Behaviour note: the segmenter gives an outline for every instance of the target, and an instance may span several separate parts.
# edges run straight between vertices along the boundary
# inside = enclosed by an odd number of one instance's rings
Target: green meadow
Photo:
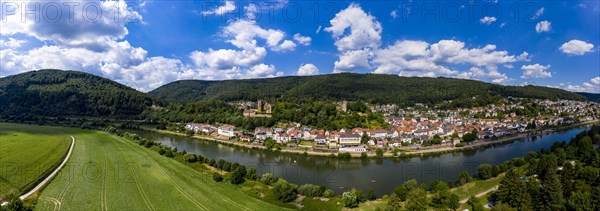
[[[140,146],[131,141],[99,131],[88,131],[72,129],[76,141],[73,153],[67,164],[50,184],[40,193],[35,206],[35,210],[258,210],[280,210],[285,209],[249,196],[227,184],[215,182],[204,174],[176,160],[164,157],[153,151]],[[27,126],[33,128],[38,126]]]
[[[8,194],[20,195],[28,191],[34,187],[57,167],[62,161],[66,155],[72,140],[69,135],[73,129],[53,127],[0,123],[0,199],[4,199]]]

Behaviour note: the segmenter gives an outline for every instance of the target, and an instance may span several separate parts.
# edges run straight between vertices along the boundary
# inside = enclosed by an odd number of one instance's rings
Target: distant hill
[[[576,93],[585,97],[589,100],[591,101],[600,102],[600,94],[594,93],[577,92]]]
[[[559,89],[535,86],[505,86],[473,80],[446,78],[402,77],[391,75],[342,73],[344,74],[336,74],[312,76],[294,76],[274,78],[217,81],[183,80],[170,83],[148,93],[162,100],[183,103],[208,100],[222,100],[226,101],[268,99],[280,99],[294,101],[300,101],[308,99],[319,100],[349,100],[353,101],[360,100],[375,103],[397,103],[401,104],[420,103],[436,104],[448,100],[459,101],[472,99],[477,96],[481,98],[508,97],[507,96],[547,99],[562,99],[585,100],[586,98],[574,93]]]
[[[82,72],[55,70],[39,70],[0,78],[0,114],[15,116],[26,115],[35,116],[39,115],[48,116],[68,115],[81,116],[97,116],[112,117],[137,115],[156,102],[149,95],[108,79]]]

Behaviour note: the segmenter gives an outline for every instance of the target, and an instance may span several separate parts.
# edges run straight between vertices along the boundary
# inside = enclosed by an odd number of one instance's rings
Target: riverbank
[[[410,155],[410,154],[425,155],[443,153],[455,152],[467,149],[475,149],[491,145],[504,143],[521,139],[552,133],[559,131],[564,130],[571,128],[600,123],[600,120],[595,120],[591,121],[588,121],[572,125],[546,129],[542,130],[529,131],[525,133],[521,133],[511,136],[500,138],[501,139],[491,140],[489,139],[479,140],[475,143],[470,144],[463,147],[456,147],[452,146],[420,149],[413,151],[403,152]]]
[[[382,156],[387,158],[398,157],[408,157],[423,156],[456,152],[481,148],[493,145],[505,143],[534,136],[544,135],[571,128],[600,123],[600,120],[594,120],[571,125],[549,129],[530,131],[507,137],[503,137],[495,140],[485,139],[487,140],[479,140],[475,143],[472,143],[463,147],[447,146],[441,146],[426,148],[414,149],[402,148],[396,153],[388,151]],[[332,152],[318,151],[307,148],[295,148],[267,149],[265,146],[261,145],[238,141],[225,140],[210,136],[196,134],[191,138],[193,138],[216,142],[221,144],[252,149],[264,150],[295,154],[304,154],[314,156],[329,156],[336,155],[340,152]],[[182,137],[188,137],[186,134],[182,133],[165,130],[161,130],[149,128],[145,128],[144,130],[165,134],[181,136]],[[367,153],[368,157],[372,158],[376,158],[377,156],[373,150]],[[361,153],[350,153],[352,158],[361,158]]]

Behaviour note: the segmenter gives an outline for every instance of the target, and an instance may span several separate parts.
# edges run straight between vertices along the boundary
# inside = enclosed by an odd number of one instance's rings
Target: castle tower
[[[262,101],[263,100],[259,99],[258,98],[257,107],[258,112],[262,112]]]

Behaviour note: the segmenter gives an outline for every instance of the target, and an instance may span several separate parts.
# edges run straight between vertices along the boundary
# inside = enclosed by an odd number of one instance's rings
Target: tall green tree
[[[478,199],[473,196],[472,196],[468,199],[467,204],[471,207],[471,211],[482,211],[484,210],[483,206]]]
[[[563,191],[558,177],[554,171],[550,171],[544,180],[542,180],[541,190],[542,200],[540,206],[541,209],[546,210],[559,210],[563,209]]]
[[[590,192],[586,191],[575,191],[567,201],[566,205],[568,210],[581,211],[594,210],[596,205],[595,205]]]
[[[406,201],[407,198],[410,191],[417,189],[418,185],[416,180],[414,179],[406,181],[404,183],[396,188],[395,188],[394,192],[398,198],[402,201]]]
[[[281,201],[284,202],[290,202],[296,199],[297,198],[298,188],[296,184],[289,183],[283,179],[278,179],[278,180],[273,186],[273,192],[276,198]]]
[[[459,208],[461,204],[460,205],[460,200],[459,196],[455,194],[451,194],[449,200],[448,208],[454,211],[455,211]]]
[[[481,179],[487,179],[492,178],[494,173],[493,172],[493,166],[489,164],[480,164],[478,167],[478,177]]]
[[[256,168],[252,167],[252,169],[251,167],[246,175],[246,178],[250,180],[257,180],[257,172]]]
[[[244,180],[245,172],[245,166],[243,170],[241,165],[232,172],[230,178],[230,182],[233,184],[239,184],[244,183],[245,179]]]
[[[458,177],[458,181],[460,185],[466,184],[467,183],[471,181],[472,179],[471,175],[466,171],[462,171],[459,175]]]
[[[442,182],[436,182],[431,184],[431,193],[433,193],[433,195],[431,199],[431,206],[435,208],[444,209],[442,208],[449,209],[457,208],[456,202],[457,204],[458,202],[458,197],[457,195],[450,192],[450,189],[446,183]]]
[[[497,191],[495,193],[497,198],[496,199],[501,202],[516,208],[520,210],[524,210],[527,206],[528,208],[531,199],[525,183],[521,180],[518,174],[515,169],[511,169],[506,172],[505,177],[501,180]]]
[[[406,208],[407,210],[418,211],[423,211],[427,210],[430,200],[427,195],[427,194],[424,189],[419,188],[417,188],[412,190],[408,193],[408,197],[406,201]]]
[[[364,131],[361,137],[361,143],[363,144],[367,144],[369,140],[369,137],[367,133],[365,132]]]
[[[402,210],[402,200],[394,193],[393,193],[389,196],[387,205],[385,210],[388,211],[398,211]]]

